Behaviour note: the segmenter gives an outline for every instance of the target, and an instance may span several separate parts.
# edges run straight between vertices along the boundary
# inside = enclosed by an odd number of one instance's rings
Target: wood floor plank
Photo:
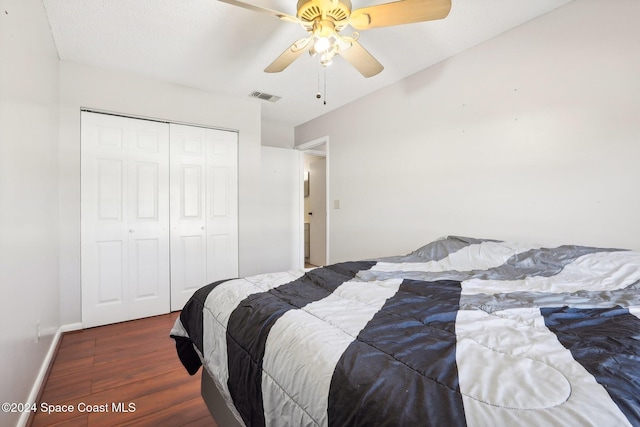
[[[30,419],[31,427],[48,426],[111,426],[115,425],[146,426],[216,426],[200,395],[200,375],[189,376],[177,357],[174,341],[169,337],[169,333],[179,313],[171,314],[63,334],[58,351],[43,389],[39,405],[68,405],[74,412],[37,413]],[[93,408],[106,412],[87,412],[87,408]],[[132,409],[136,411],[120,412],[116,410]]]
[[[65,401],[56,400],[49,403],[64,405],[68,407],[74,408],[74,411],[50,413],[46,415],[47,421],[52,423],[73,418],[78,412],[94,406],[105,406],[110,409],[112,404],[116,404],[123,402],[127,404],[131,402],[135,404],[138,398],[147,395],[155,395],[167,389],[172,389],[181,386],[184,382],[185,375],[177,375],[180,371],[177,369],[172,372],[163,372],[154,377],[120,387],[115,388]]]
[[[91,425],[107,425],[111,423],[122,425],[163,410],[163,416],[160,417],[156,425],[164,424],[166,419],[173,417],[181,418],[187,416],[187,412],[182,410],[176,411],[177,408],[184,408],[185,402],[196,398],[200,396],[199,388],[189,383],[184,383],[174,387],[153,393],[153,395],[141,396],[122,402],[126,404],[120,406],[124,412],[117,412],[113,410],[110,412],[91,414],[88,419]],[[164,425],[175,425],[168,422]],[[135,406],[129,406],[128,403],[135,404]]]
[[[52,386],[48,386],[43,393],[41,397],[41,402],[66,401],[76,400],[88,395],[91,393],[92,382],[90,378],[79,382],[63,383],[59,383]]]
[[[82,341],[77,343],[61,346],[56,356],[56,360],[59,362],[65,362],[90,357],[95,355],[95,345],[96,347],[95,338],[90,340]]]
[[[169,352],[163,352],[159,354],[155,354],[153,358],[138,358],[138,362],[117,361],[109,364],[105,364],[98,367],[105,372],[95,377],[91,389],[94,394],[95,393],[148,379],[156,375],[159,369],[163,368],[167,370],[181,369],[181,367],[175,355]],[[139,366],[139,369],[130,369],[131,366]],[[126,373],[122,373],[124,369]],[[114,372],[118,373],[116,376]]]
[[[109,347],[107,351],[103,352],[100,351],[101,347],[97,347],[99,351],[98,352],[94,357],[94,363],[98,365],[122,359],[123,355],[122,353],[126,353],[132,357],[140,355],[152,355],[160,351],[169,351],[173,350],[175,353],[175,346],[171,345],[169,336],[165,336],[166,344],[164,345],[158,345],[156,341],[142,340],[138,341],[137,345],[127,346],[116,346],[112,348]]]
[[[63,361],[54,364],[48,377],[54,378],[69,375],[75,373],[84,371],[93,367],[94,363],[94,355],[89,357],[85,357],[75,360],[67,361]]]

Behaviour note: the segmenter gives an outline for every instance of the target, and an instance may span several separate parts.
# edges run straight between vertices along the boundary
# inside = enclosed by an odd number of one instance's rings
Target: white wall
[[[81,322],[80,238],[80,108],[88,108],[178,122],[238,130],[239,137],[239,274],[243,276],[263,272],[261,243],[260,140],[260,105],[252,100],[225,97],[206,92],[131,75],[64,62],[60,62],[60,121],[59,148],[60,170],[60,272],[61,282],[60,305],[61,320],[63,324]]]
[[[0,310],[3,328],[0,337],[0,402],[26,402],[59,323],[58,300],[58,239],[57,162],[58,60],[42,2],[37,0],[0,0],[0,292],[2,299]],[[0,426],[15,425],[20,414],[4,412],[0,413]],[[43,338],[36,344],[36,324],[40,320]]]
[[[341,210],[332,210],[330,242],[331,262],[406,253],[436,238],[450,234],[547,243],[572,243],[640,249],[640,166],[640,55],[638,51],[640,4],[637,0],[578,0],[559,9],[327,115],[296,128],[296,145],[329,134],[332,142],[330,174],[332,198],[341,200]]]
[[[286,124],[262,120],[261,127],[261,144],[265,146],[287,148],[294,148],[294,127]],[[262,108],[269,108],[269,105],[266,105]],[[264,103],[266,101],[260,101]]]

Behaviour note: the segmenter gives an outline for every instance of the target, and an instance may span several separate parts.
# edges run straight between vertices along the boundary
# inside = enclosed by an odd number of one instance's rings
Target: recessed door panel
[[[202,219],[202,214],[203,182],[202,166],[195,164],[190,164],[188,165],[181,165],[181,190],[182,194],[181,201],[181,215],[182,219],[187,219],[191,220],[198,219]]]
[[[94,130],[97,134],[97,139],[96,144],[100,149],[115,150],[122,151],[124,147],[123,130],[118,127],[111,127],[96,123]]]
[[[203,156],[203,147],[205,144],[202,137],[201,132],[195,130],[194,135],[187,135],[183,132],[180,132],[179,138],[181,138],[182,152],[183,155],[199,157]]]
[[[133,241],[133,252],[132,256],[134,259],[132,273],[130,280],[133,291],[133,298],[137,300],[148,298],[159,298],[162,293],[159,288],[165,284],[160,280],[159,273],[162,269],[161,265],[164,261],[160,255],[159,246],[161,242],[156,239],[137,239]]]
[[[182,279],[184,290],[194,290],[200,288],[205,280],[205,270],[206,272],[205,255],[206,246],[202,234],[191,236],[182,236],[182,257],[184,261],[184,267],[182,270]]]
[[[125,299],[123,294],[125,270],[124,258],[126,254],[123,241],[103,241],[101,242],[96,242],[97,258],[97,269],[95,270],[97,275],[98,297],[96,304],[99,305],[119,303],[125,303]]]
[[[103,158],[96,160],[97,166],[97,176],[96,181],[97,185],[96,194],[98,206],[97,205],[98,220],[105,221],[123,221],[123,215],[124,196],[123,189],[123,161],[120,159],[113,159]]]
[[[138,162],[135,169],[136,179],[135,211],[137,220],[158,220],[159,178],[159,169],[157,163]]]
[[[160,135],[156,132],[152,131],[141,131],[136,133],[136,138],[134,147],[131,149],[144,153],[155,153],[157,154],[163,151],[163,146]]]
[[[229,168],[217,167],[213,167],[210,172],[211,180],[210,184],[211,192],[211,196],[210,198],[211,204],[210,208],[211,216],[216,217],[226,216],[228,214],[229,202],[228,203],[229,197],[229,184],[230,172]]]

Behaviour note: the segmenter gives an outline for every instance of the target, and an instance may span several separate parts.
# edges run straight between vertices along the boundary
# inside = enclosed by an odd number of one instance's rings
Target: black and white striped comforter
[[[238,419],[250,426],[526,426],[640,426],[640,252],[572,246],[549,248],[496,241],[451,237],[431,243],[408,255],[375,261],[347,262],[307,271],[292,271],[218,282],[200,289],[187,304],[171,332],[185,367],[194,374],[202,362]]]

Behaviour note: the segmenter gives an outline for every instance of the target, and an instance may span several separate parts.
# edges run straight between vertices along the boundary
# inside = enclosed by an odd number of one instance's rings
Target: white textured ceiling
[[[360,33],[360,43],[383,64],[385,69],[376,76],[366,79],[340,57],[326,71],[326,105],[315,97],[320,76],[322,91],[324,75],[316,59],[304,54],[282,73],[268,74],[262,70],[292,43],[307,34],[300,26],[214,0],[44,0],[60,60],[127,72],[227,95],[246,97],[255,90],[283,97],[275,103],[262,102],[262,120],[296,126],[419,71],[573,0],[453,0],[450,15],[443,20],[367,30]],[[295,15],[296,0],[253,0],[257,5]],[[385,1],[352,0],[354,9]],[[342,33],[348,35],[354,31],[348,26]]]

